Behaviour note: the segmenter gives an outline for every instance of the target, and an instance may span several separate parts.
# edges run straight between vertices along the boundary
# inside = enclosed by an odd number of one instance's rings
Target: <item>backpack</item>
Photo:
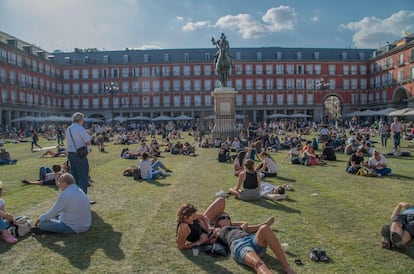
[[[32,220],[30,217],[22,215],[23,216],[17,216],[14,221],[14,224],[10,229],[11,234],[15,237],[22,237],[26,235],[31,231],[32,225]]]
[[[134,180],[138,180],[142,179],[141,175],[140,168],[135,168],[133,171],[133,178]]]

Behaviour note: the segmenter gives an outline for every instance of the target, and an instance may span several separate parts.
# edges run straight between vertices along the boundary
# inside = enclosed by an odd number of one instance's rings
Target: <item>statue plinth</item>
[[[236,121],[235,117],[236,113],[235,108],[235,97],[237,93],[234,88],[226,87],[222,87],[220,88],[215,88],[211,94],[214,98],[215,121],[215,125],[212,131],[212,136],[213,140],[218,138],[223,141],[229,136],[233,138],[239,135],[236,125]]]

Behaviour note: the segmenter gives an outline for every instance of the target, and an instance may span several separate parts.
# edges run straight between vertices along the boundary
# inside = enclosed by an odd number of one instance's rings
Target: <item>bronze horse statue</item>
[[[229,45],[224,34],[222,32],[221,39],[217,41],[215,41],[212,37],[212,42],[213,44],[218,46],[218,51],[216,55],[215,64],[215,70],[219,76],[219,80],[221,84],[222,87],[227,87],[227,83],[229,80],[229,72],[232,66],[232,63],[230,57],[228,53]]]

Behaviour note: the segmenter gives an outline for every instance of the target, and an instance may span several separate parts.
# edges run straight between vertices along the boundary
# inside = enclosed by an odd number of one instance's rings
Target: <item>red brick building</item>
[[[214,103],[210,93],[220,84],[213,68],[215,48],[191,49],[101,51],[92,49],[50,53],[10,35],[0,32],[0,124],[8,127],[20,125],[18,121],[28,117],[46,117],[52,115],[70,116],[74,111],[81,111],[88,117],[108,120],[115,116],[128,117],[143,116],[152,118],[161,115],[174,116],[185,115],[200,119],[204,119],[213,114]],[[287,114],[300,113],[308,115],[317,121],[324,119],[340,119],[351,111],[369,109],[375,110],[391,107],[399,108],[413,106],[414,52],[414,34],[379,49],[288,48],[276,47],[250,48],[230,48],[233,62],[229,85],[236,90],[236,113],[248,121],[265,121],[273,113]]]

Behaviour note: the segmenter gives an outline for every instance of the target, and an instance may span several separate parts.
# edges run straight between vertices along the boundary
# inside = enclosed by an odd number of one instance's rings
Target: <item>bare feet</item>
[[[272,216],[266,220],[265,223],[266,225],[270,226],[274,223],[275,219],[274,216]]]

